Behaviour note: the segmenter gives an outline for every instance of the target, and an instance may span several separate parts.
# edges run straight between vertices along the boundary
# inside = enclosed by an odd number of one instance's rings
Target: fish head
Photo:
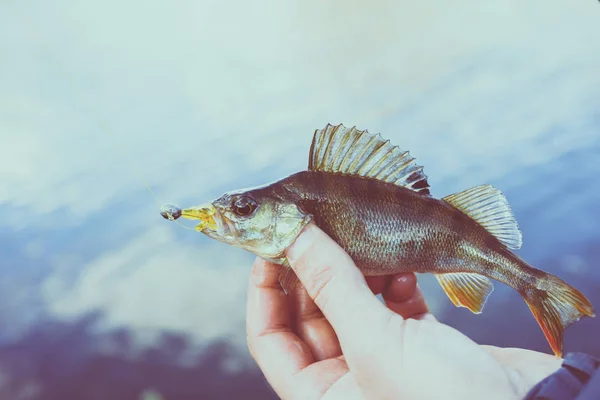
[[[210,203],[196,207],[182,210],[182,217],[202,221],[196,226],[197,230],[214,239],[249,251],[263,258],[270,259],[282,258],[284,250],[291,245],[304,227],[311,219],[311,215],[305,213],[297,206],[295,202],[276,195],[269,191],[259,189],[257,190],[246,190],[226,193]]]

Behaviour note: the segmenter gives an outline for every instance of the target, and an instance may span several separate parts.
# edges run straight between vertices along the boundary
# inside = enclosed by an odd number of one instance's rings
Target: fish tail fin
[[[524,290],[522,294],[526,302],[540,326],[555,355],[561,358],[563,353],[563,338],[564,330],[571,324],[577,321],[584,316],[595,317],[593,306],[590,302],[583,294],[554,275],[546,274],[545,277],[538,279],[537,284]]]

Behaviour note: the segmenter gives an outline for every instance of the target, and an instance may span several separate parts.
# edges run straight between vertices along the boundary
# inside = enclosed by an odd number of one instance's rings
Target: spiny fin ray
[[[519,249],[522,244],[522,235],[519,229],[517,222],[505,196],[497,189],[490,185],[481,185],[466,190],[462,192],[450,195],[443,198],[443,200],[460,210],[472,218],[510,249]]]
[[[359,130],[355,127],[347,128],[342,124],[335,126],[328,124],[324,129],[316,130],[312,141],[309,158],[308,170],[359,176],[375,179],[407,188],[426,196],[430,195],[427,177],[423,172],[423,167],[416,164],[408,151],[404,151],[391,144],[389,140],[385,140],[379,135],[371,134],[366,130]]]

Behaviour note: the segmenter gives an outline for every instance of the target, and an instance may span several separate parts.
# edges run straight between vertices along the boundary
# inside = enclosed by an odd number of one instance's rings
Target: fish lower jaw
[[[200,222],[202,223],[197,224],[195,228],[196,231],[199,232],[203,232],[208,226],[208,224],[204,222]]]

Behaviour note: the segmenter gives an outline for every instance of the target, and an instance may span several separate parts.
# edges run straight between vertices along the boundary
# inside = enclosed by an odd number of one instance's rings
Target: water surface
[[[337,122],[379,133],[415,156],[429,177],[433,195],[439,197],[483,183],[493,184],[506,194],[522,229],[525,244],[519,254],[536,267],[555,273],[584,292],[597,307],[600,302],[600,212],[600,89],[600,5],[592,1],[566,5],[559,0],[530,2],[504,1],[494,5],[458,0],[444,5],[427,1],[323,2],[119,2],[111,0],[93,5],[69,0],[56,7],[46,2],[4,2],[0,7],[0,254],[0,397],[13,399],[64,398],[133,399],[152,388],[170,399],[201,398],[267,398],[274,397],[246,352],[244,324],[245,292],[252,256],[164,221],[140,177],[154,188],[161,202],[174,202],[182,206],[203,203],[228,190],[266,183],[306,167],[313,130]],[[437,316],[482,343],[550,351],[538,326],[518,294],[499,283],[482,316],[452,306],[431,277],[422,277],[425,294]],[[600,321],[586,318],[566,331],[566,349],[600,355]]]

